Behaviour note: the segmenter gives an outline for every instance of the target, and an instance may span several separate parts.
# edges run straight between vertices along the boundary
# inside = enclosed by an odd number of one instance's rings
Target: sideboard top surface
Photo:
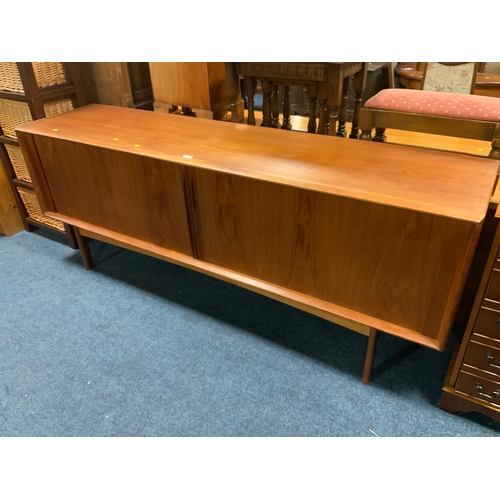
[[[245,176],[306,189],[478,223],[484,218],[499,166],[496,160],[410,147],[351,140],[334,137],[285,131],[228,122],[222,122],[120,107],[92,104],[63,114],[21,125],[17,129],[31,134],[45,136],[155,158],[161,160]],[[182,134],[178,129],[182,120]],[[189,119],[189,127],[184,126]]]

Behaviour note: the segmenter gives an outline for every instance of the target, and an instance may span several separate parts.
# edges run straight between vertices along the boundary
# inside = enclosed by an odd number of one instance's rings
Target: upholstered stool
[[[492,149],[489,154],[490,158],[500,159],[500,99],[486,96],[406,89],[387,89],[381,91],[367,101],[361,110],[360,117],[361,139],[382,142],[386,142],[385,129],[390,128],[488,141],[492,141]],[[370,136],[375,128],[375,136]]]

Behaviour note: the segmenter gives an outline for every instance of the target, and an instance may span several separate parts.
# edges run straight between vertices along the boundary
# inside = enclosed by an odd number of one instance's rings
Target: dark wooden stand
[[[261,82],[263,95],[262,116],[262,126],[291,130],[290,88],[294,86],[306,86],[309,103],[309,115],[308,132],[346,137],[347,101],[350,77],[352,79],[355,96],[354,113],[350,138],[357,138],[359,130],[359,114],[366,84],[367,63],[344,62],[340,63],[266,62],[237,62],[226,64],[228,68],[226,72],[244,79],[245,92],[248,98],[248,124],[255,125],[254,106],[254,98],[257,80]],[[280,117],[280,92],[283,96],[282,123]],[[319,114],[319,121],[316,125],[316,118]]]

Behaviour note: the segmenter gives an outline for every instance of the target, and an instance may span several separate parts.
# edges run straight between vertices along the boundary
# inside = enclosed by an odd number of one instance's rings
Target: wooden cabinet
[[[448,373],[440,402],[439,407],[451,413],[475,411],[485,414],[500,422],[500,226],[497,230],[464,336],[456,352]]]
[[[181,62],[175,63],[149,62],[153,91],[155,111],[170,112],[180,107],[183,113],[188,115],[195,114],[202,117],[217,119],[221,119],[231,110],[231,81],[226,73],[225,63],[219,62],[200,63],[196,62]],[[240,94],[235,105],[241,108],[239,112],[243,117],[243,101]]]
[[[77,248],[73,229],[67,225],[43,214],[35,192],[31,178],[17,140],[16,127],[25,123],[66,112],[84,104],[83,92],[76,63],[67,63],[5,62],[0,64],[0,158],[17,206],[21,212],[26,230],[30,231],[38,227],[46,228],[66,235],[70,246]]]
[[[82,62],[78,63],[85,95],[87,102],[142,109],[153,110],[153,101],[152,86],[148,62]]]

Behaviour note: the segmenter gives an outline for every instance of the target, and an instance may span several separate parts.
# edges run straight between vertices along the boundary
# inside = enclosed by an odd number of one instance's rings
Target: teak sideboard
[[[369,336],[363,381],[369,381],[377,336],[380,330],[441,351],[445,347],[495,183],[499,161],[456,154],[322,136],[101,105],[92,105],[18,127],[17,132],[44,213],[74,226],[87,269],[94,265],[86,239],[92,238],[141,252],[199,271],[265,295]]]

